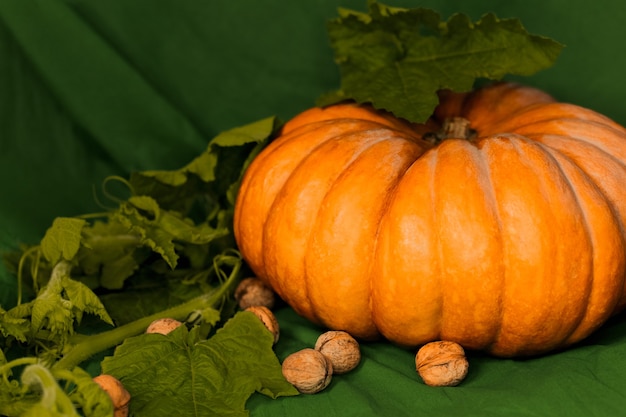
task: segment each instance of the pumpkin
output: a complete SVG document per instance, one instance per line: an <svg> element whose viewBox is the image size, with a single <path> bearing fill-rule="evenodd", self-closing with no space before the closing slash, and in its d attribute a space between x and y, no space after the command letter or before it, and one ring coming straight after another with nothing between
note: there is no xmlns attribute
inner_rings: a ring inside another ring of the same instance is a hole
<svg viewBox="0 0 626 417"><path fill-rule="evenodd" d="M441 92L439 105L428 122L416 125L369 106L345 102L322 108L310 108L287 122L273 141L251 162L242 181L235 207L234 232L241 253L251 269L300 315L327 328L346 331L363 340L382 338L409 348L435 340L452 340L471 350L481 350L500 357L535 355L561 349L587 337L625 306L626 228L626 129L603 115L575 105L558 102L541 90L502 81L467 93Z"/></svg>

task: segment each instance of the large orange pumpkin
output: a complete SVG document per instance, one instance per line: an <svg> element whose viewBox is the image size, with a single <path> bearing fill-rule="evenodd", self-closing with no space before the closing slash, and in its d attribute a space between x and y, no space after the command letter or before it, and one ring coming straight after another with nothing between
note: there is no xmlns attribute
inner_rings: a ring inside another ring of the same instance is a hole
<svg viewBox="0 0 626 417"><path fill-rule="evenodd" d="M456 341L468 349L484 350L500 357L538 354L569 346L589 335L626 304L626 129L592 110L558 102L538 89L500 82L468 94L442 93L441 103L427 124L412 124L364 105L344 104L307 110L286 123L279 136L250 164L241 186L235 211L235 235L242 255L253 270L302 316L329 328L345 330L362 339L386 338L403 346L416 346L437 339ZM443 123L457 117L467 120L474 135L464 135L463 124L451 134L437 136Z"/></svg>

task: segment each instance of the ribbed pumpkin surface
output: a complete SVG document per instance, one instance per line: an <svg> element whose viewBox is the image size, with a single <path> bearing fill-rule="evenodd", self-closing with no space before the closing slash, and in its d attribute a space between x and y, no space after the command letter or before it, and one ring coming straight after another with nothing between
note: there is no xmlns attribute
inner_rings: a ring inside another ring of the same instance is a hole
<svg viewBox="0 0 626 417"><path fill-rule="evenodd" d="M240 189L235 212L235 235L241 252L252 270L300 314L329 328L345 330L362 339L386 338L401 345L416 346L434 340L449 340L502 357L538 354L561 348L585 338L625 305L626 229L626 130L602 115L582 107L557 102L539 90L501 82L468 94L444 94L433 118L425 125L413 125L363 105L345 104L307 110L289 121L275 140L250 164ZM427 140L443 121L455 115L467 119L476 134L472 139L448 138L436 143Z"/></svg>

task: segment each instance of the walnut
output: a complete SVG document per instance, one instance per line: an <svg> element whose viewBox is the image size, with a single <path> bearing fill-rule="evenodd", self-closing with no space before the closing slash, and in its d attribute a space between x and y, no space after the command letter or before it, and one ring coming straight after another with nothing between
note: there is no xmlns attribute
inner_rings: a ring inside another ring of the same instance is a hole
<svg viewBox="0 0 626 417"><path fill-rule="evenodd" d="M321 352L325 357L331 361L334 374L342 374L350 371L358 365L361 359L359 343L348 333L344 331L328 331L319 336L315 344L315 349Z"/></svg>
<svg viewBox="0 0 626 417"><path fill-rule="evenodd" d="M258 278L249 277L242 280L237 287L234 293L234 297L238 303L240 308L244 310L251 306L264 306L270 309L274 308L275 300L275 294L273 290Z"/></svg>
<svg viewBox="0 0 626 417"><path fill-rule="evenodd" d="M280 333L279 328L279 324L276 318L270 309L264 306L252 306L245 309L245 311L251 312L257 316L265 326L272 334L274 338L274 344L278 342Z"/></svg>
<svg viewBox="0 0 626 417"><path fill-rule="evenodd" d="M146 333L157 333L165 335L169 334L171 332L183 324L183 323L177 320L170 318L162 318L153 321L146 330Z"/></svg>
<svg viewBox="0 0 626 417"><path fill-rule="evenodd" d="M306 394L313 394L322 390L328 386L332 379L333 370L331 361L318 351L311 348L306 348L291 354L285 358L282 364L282 373L286 380L290 383L300 392Z"/></svg>
<svg viewBox="0 0 626 417"><path fill-rule="evenodd" d="M415 360L417 371L425 383L430 386L456 386L464 379L468 372L469 364L463 348L459 344L449 341L435 341L427 344L421 347L417 353Z"/></svg>
<svg viewBox="0 0 626 417"><path fill-rule="evenodd" d="M118 379L108 374L102 374L93 378L93 381L97 383L110 397L114 408L114 417L126 417L129 413L129 405L131 397L129 393Z"/></svg>

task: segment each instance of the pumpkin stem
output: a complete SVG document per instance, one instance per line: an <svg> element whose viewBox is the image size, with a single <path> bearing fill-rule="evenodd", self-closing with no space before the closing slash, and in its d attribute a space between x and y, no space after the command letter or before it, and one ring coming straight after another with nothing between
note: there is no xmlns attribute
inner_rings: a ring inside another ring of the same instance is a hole
<svg viewBox="0 0 626 417"><path fill-rule="evenodd" d="M444 120L442 130L444 137L443 139L452 138L458 138L469 139L472 134L470 127L470 121L462 117L452 117Z"/></svg>
<svg viewBox="0 0 626 417"><path fill-rule="evenodd" d="M445 119L440 130L436 132L432 132L424 135L424 139L434 144L438 143L446 139L461 139L472 140L476 135L476 131L470 128L470 121L462 117L450 117Z"/></svg>

